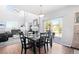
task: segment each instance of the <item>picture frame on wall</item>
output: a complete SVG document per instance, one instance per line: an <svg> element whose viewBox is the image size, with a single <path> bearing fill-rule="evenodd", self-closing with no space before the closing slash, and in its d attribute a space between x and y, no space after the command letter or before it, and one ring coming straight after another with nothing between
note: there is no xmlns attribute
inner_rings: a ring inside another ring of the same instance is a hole
<svg viewBox="0 0 79 59"><path fill-rule="evenodd" d="M75 14L75 23L79 23L79 12L78 12L76 13Z"/></svg>

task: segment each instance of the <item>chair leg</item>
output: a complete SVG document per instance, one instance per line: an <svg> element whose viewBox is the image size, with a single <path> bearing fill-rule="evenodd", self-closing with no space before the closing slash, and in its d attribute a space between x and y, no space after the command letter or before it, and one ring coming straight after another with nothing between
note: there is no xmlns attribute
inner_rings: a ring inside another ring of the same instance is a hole
<svg viewBox="0 0 79 59"><path fill-rule="evenodd" d="M36 44L34 42L33 47L33 53L36 54Z"/></svg>
<svg viewBox="0 0 79 59"><path fill-rule="evenodd" d="M40 46L39 48L39 55L40 53Z"/></svg>
<svg viewBox="0 0 79 59"><path fill-rule="evenodd" d="M48 47L48 38L47 41L47 52L49 50Z"/></svg>
<svg viewBox="0 0 79 59"><path fill-rule="evenodd" d="M24 54L28 53L27 52L27 49L25 47L24 51L25 49Z"/></svg>
<svg viewBox="0 0 79 59"><path fill-rule="evenodd" d="M44 43L44 48L46 54L46 48Z"/></svg>
<svg viewBox="0 0 79 59"><path fill-rule="evenodd" d="M39 42L39 55L40 53L40 47L41 49L40 44L40 39Z"/></svg>
<svg viewBox="0 0 79 59"><path fill-rule="evenodd" d="M47 45L47 52L49 50L48 47L48 42Z"/></svg>
<svg viewBox="0 0 79 59"><path fill-rule="evenodd" d="M26 46L26 44L24 50L25 50L24 53L25 55L27 51Z"/></svg>
<svg viewBox="0 0 79 59"><path fill-rule="evenodd" d="M21 55L23 52L23 46L21 49Z"/></svg>
<svg viewBox="0 0 79 59"><path fill-rule="evenodd" d="M52 39L51 37L50 43L50 47L52 47Z"/></svg>

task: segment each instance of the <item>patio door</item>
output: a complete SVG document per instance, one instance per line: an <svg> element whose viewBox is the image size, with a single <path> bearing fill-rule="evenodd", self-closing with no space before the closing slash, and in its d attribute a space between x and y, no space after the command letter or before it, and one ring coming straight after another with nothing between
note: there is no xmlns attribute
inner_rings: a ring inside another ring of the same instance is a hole
<svg viewBox="0 0 79 59"><path fill-rule="evenodd" d="M63 18L61 17L56 17L58 18L54 18L50 20L45 20L44 23L44 31L48 31L49 29L50 27L51 29L51 31L54 32L56 37L62 37L62 33L63 23Z"/></svg>
<svg viewBox="0 0 79 59"><path fill-rule="evenodd" d="M63 25L63 18L59 17L57 18L55 18L51 20L52 24L52 31L55 32L55 36L58 37L62 37L62 33Z"/></svg>

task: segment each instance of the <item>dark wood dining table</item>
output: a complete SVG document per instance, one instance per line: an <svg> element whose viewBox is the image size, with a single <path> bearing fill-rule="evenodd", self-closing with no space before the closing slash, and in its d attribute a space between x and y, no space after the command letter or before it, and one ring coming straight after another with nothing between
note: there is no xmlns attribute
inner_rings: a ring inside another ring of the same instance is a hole
<svg viewBox="0 0 79 59"><path fill-rule="evenodd" d="M33 42L33 53L36 54L37 53L36 50L36 44L39 39L40 39L40 35L39 37L29 37L27 36L28 39Z"/></svg>
<svg viewBox="0 0 79 59"><path fill-rule="evenodd" d="M38 53L36 51L36 44L39 39L40 39L40 34L39 36L33 37L30 36L29 38L27 35L27 38L33 42L33 50L34 54ZM52 45L52 39L49 40L48 35L49 34L44 33L43 36L44 37L47 41L47 43L47 44L50 43L51 47ZM50 41L49 43L48 40L49 41ZM48 39L46 39L46 38L47 38ZM47 47L47 49L48 49L48 48Z"/></svg>

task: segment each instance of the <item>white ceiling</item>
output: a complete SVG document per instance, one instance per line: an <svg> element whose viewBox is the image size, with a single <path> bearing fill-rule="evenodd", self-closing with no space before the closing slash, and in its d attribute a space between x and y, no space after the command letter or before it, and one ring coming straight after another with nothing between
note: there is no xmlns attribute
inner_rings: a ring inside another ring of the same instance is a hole
<svg viewBox="0 0 79 59"><path fill-rule="evenodd" d="M52 12L56 10L67 6L65 5L42 5L42 7L39 6L41 5L10 5L11 8L15 9L24 10L24 11L32 13L38 15L42 12L44 14L46 14L52 11Z"/></svg>

